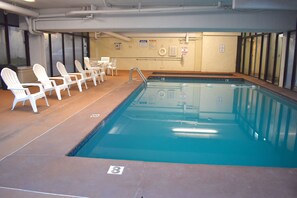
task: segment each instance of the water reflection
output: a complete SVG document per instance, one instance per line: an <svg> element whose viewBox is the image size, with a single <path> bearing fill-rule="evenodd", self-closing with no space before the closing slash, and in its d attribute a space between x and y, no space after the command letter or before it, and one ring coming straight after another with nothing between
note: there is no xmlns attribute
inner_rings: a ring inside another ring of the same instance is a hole
<svg viewBox="0 0 297 198"><path fill-rule="evenodd" d="M238 138L243 136L250 141L245 147L241 146L237 149L249 149L248 147L258 153L273 149L277 152L283 152L283 155L278 156L278 160L292 160L294 161L292 166L296 166L296 148L297 116L296 105L291 104L261 88L252 85L242 84L196 84L172 83L160 89L159 82L149 84L144 93L138 96L124 114L131 119L136 119L140 123L145 120L154 120L162 123L162 127L170 129L173 134L179 137L204 138L240 141ZM193 131L190 132L186 130L174 131L175 128L192 129L192 130L201 128L218 131L216 133L200 133Z"/></svg>
<svg viewBox="0 0 297 198"><path fill-rule="evenodd" d="M82 145L75 155L79 156L116 159L199 164L235 165L254 166L285 167L297 167L296 147L297 116L296 105L290 104L258 87L240 82L232 84L225 83L221 84L211 83L176 83L150 82L144 90L132 100L131 104L122 106L112 117L101 125L97 133Z"/></svg>

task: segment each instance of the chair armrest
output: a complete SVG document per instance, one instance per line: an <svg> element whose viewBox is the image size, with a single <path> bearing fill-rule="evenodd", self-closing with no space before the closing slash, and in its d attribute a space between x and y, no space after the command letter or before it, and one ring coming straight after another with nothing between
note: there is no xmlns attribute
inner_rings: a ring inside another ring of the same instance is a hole
<svg viewBox="0 0 297 198"><path fill-rule="evenodd" d="M73 77L74 77L76 81L78 80L77 75L71 73L71 74L68 73L70 78Z"/></svg>
<svg viewBox="0 0 297 198"><path fill-rule="evenodd" d="M29 89L27 88L15 88L7 87L8 90L14 90L19 91Z"/></svg>
<svg viewBox="0 0 297 198"><path fill-rule="evenodd" d="M82 73L69 73L69 75L78 75L82 77L80 78L84 78L84 77Z"/></svg>
<svg viewBox="0 0 297 198"><path fill-rule="evenodd" d="M93 66L89 69L92 70L101 70L103 68L101 67L97 66L99 67Z"/></svg>
<svg viewBox="0 0 297 198"><path fill-rule="evenodd" d="M83 71L90 74L94 71L91 70L85 70Z"/></svg>
<svg viewBox="0 0 297 198"><path fill-rule="evenodd" d="M21 83L22 86L37 86L42 88L42 84L38 83Z"/></svg>
<svg viewBox="0 0 297 198"><path fill-rule="evenodd" d="M67 84L66 81L65 77L49 77L49 79L56 80L63 80L63 84Z"/></svg>
<svg viewBox="0 0 297 198"><path fill-rule="evenodd" d="M40 91L44 92L44 90L42 84L38 83L21 83L22 86L38 86L40 90ZM28 90L29 92L29 89ZM30 92L29 93L30 95Z"/></svg>
<svg viewBox="0 0 297 198"><path fill-rule="evenodd" d="M66 78L62 77L49 77L49 79L53 79L53 80L57 79L64 80Z"/></svg>

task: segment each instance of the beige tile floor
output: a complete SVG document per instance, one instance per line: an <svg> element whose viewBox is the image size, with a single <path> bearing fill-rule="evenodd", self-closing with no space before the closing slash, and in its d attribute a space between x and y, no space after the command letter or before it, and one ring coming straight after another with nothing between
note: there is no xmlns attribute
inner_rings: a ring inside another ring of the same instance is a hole
<svg viewBox="0 0 297 198"><path fill-rule="evenodd" d="M88 83L89 89L79 93L76 86L71 89L71 98L65 91L62 95L63 101L57 101L55 94L48 97L51 107L46 107L44 101L38 100L38 114L34 114L29 105L23 106L19 104L14 111L10 111L10 107L13 97L9 91L0 91L0 197L67 197L140 198L208 197L260 197L277 197L292 198L297 196L297 169L222 166L202 165L195 165L117 160L93 159L64 156L76 145L106 116L134 90L141 84L140 80L128 83L128 72L120 71L118 76L108 77L107 81L96 87L90 82ZM110 165L125 166L123 175L107 175ZM296 95L285 91L281 91L295 99ZM92 117L92 114L100 114L100 117Z"/></svg>

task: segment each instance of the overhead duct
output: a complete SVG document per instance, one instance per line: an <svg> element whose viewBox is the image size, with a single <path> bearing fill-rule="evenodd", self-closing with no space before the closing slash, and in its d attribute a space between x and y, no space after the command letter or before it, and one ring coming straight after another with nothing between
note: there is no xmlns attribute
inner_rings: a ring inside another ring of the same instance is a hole
<svg viewBox="0 0 297 198"><path fill-rule="evenodd" d="M11 4L0 1L0 9L2 9L8 12L14 13L20 15L32 17L38 17L39 15L39 13L31 10L27 9L12 5Z"/></svg>
<svg viewBox="0 0 297 198"><path fill-rule="evenodd" d="M221 7L220 3L218 6L195 6L175 7L153 8L148 8L128 9L119 9L99 10L84 10L74 11L70 11L65 15L72 16L84 15L93 14L111 14L115 15L126 14L138 14L157 13L174 13L193 12L200 12L217 11L221 8L225 8L226 7Z"/></svg>
<svg viewBox="0 0 297 198"><path fill-rule="evenodd" d="M233 0L232 5L233 9L254 9L273 10L297 10L297 1L295 0L260 0L262 1L256 0Z"/></svg>

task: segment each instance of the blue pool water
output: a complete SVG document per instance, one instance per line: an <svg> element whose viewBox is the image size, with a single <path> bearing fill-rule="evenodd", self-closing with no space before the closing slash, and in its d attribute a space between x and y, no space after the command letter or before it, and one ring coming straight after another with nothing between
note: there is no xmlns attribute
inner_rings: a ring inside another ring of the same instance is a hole
<svg viewBox="0 0 297 198"><path fill-rule="evenodd" d="M157 80L151 80L147 85L140 88L134 93L108 118L97 127L70 155L83 157L164 162L199 164L253 166L278 167L297 167L297 105L290 102L262 88L240 80L188 80L173 79L166 80L161 78Z"/></svg>

